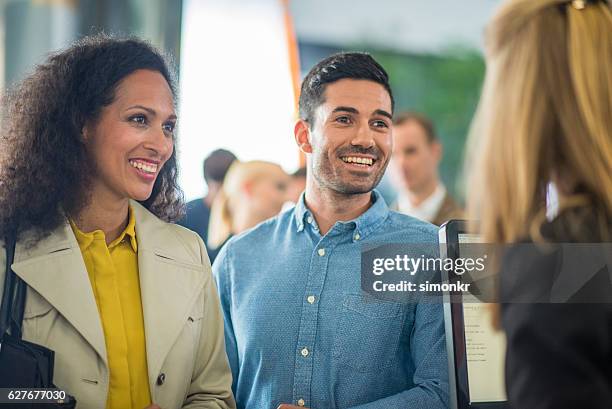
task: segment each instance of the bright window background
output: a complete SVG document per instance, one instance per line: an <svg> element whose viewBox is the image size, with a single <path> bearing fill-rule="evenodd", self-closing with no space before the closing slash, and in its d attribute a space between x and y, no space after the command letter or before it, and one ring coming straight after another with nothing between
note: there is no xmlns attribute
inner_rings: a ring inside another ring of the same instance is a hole
<svg viewBox="0 0 612 409"><path fill-rule="evenodd" d="M242 160L264 159L278 163L289 172L296 169L299 161L298 150L293 138L294 102L283 16L280 0L186 0L184 4L181 47L179 151L180 181L188 200L201 196L206 190L202 174L202 161L213 149L222 148L231 150Z"/></svg>

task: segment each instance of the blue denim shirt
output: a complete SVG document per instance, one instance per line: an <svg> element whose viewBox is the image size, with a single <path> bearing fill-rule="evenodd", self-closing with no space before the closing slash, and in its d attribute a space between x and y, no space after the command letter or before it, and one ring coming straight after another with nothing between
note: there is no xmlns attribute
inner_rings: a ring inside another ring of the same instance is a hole
<svg viewBox="0 0 612 409"><path fill-rule="evenodd" d="M360 287L361 245L395 243L437 243L437 230L433 225L390 211L379 193L374 190L372 206L357 219L347 222L338 222L322 237L311 213L305 205L303 196L295 207L241 235L235 237L224 246L213 266L225 319L226 348L233 376L233 390L239 408L274 409L282 402L317 409L347 408L374 409L435 409L448 407L448 380L442 305L434 303L405 304L364 298Z"/></svg>

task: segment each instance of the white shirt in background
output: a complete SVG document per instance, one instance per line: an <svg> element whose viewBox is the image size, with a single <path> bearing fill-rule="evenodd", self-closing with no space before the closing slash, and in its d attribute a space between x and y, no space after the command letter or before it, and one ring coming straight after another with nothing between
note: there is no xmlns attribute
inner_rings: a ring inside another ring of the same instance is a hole
<svg viewBox="0 0 612 409"><path fill-rule="evenodd" d="M444 201L446 194L446 187L440 182L433 193L418 206L413 206L407 196L403 194L399 194L397 202L398 206L398 211L402 213L425 221L432 222L439 211Z"/></svg>
<svg viewBox="0 0 612 409"><path fill-rule="evenodd" d="M551 221L558 216L559 212L559 194L557 189L554 183L550 182L547 187L546 201L546 205L547 211L546 209L547 220Z"/></svg>

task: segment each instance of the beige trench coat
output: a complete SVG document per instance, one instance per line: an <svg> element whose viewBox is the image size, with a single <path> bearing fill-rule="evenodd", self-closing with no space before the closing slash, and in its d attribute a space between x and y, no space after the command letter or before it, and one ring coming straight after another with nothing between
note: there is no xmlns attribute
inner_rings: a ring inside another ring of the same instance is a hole
<svg viewBox="0 0 612 409"><path fill-rule="evenodd" d="M135 214L138 245L138 261L145 332L149 382L152 400L164 409L187 408L234 408L235 404L231 391L231 376L224 347L223 320L208 257L201 239L194 233L179 226L166 223L160 220L136 202L130 202ZM78 244L69 224L65 223L48 236L30 248L24 245L24 239L17 243L13 269L28 285L23 330L23 339L43 345L55 351L54 383L76 397L78 409L104 409L110 381L104 335L96 303L84 262ZM0 247L0 290L4 282L5 249Z"/></svg>

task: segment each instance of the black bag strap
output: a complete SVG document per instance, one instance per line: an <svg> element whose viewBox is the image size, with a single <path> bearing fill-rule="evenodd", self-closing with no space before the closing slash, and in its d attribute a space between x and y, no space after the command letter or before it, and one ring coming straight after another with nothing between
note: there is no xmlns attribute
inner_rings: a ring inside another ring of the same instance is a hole
<svg viewBox="0 0 612 409"><path fill-rule="evenodd" d="M16 242L15 235L9 233L5 239L6 263L5 268L4 283L1 303L0 306L0 339L3 339L10 325L12 318L12 311L14 295L14 289L16 284L15 275L11 267L13 261Z"/></svg>
<svg viewBox="0 0 612 409"><path fill-rule="evenodd" d="M27 286L23 280L15 274L11 267L13 263L16 243L16 235L12 233L5 238L6 257L5 278L1 307L0 305L0 340L4 337L10 327L11 336L21 339L22 333L22 325L25 307L26 291Z"/></svg>
<svg viewBox="0 0 612 409"><path fill-rule="evenodd" d="M10 326L12 335L21 339L22 335L22 326L24 314L26 297L26 291L27 287L25 282L13 272L13 275L16 283L15 286L15 295Z"/></svg>

